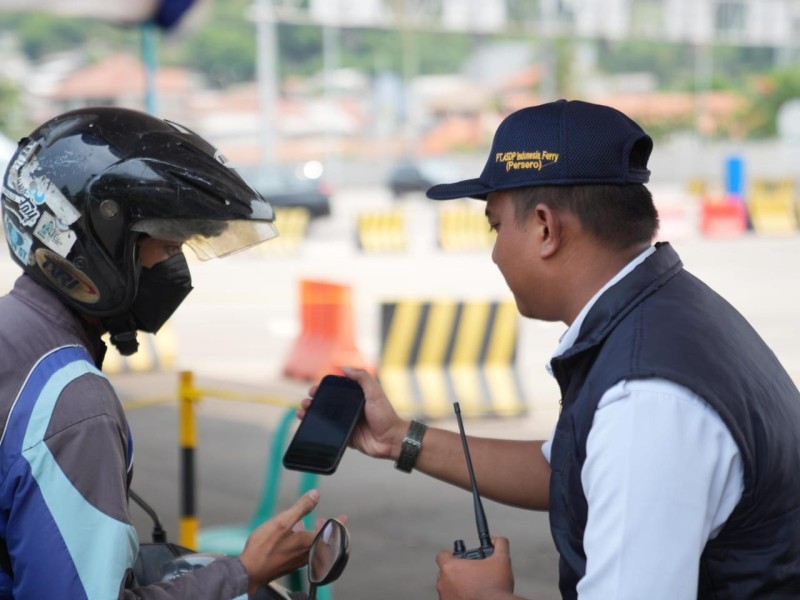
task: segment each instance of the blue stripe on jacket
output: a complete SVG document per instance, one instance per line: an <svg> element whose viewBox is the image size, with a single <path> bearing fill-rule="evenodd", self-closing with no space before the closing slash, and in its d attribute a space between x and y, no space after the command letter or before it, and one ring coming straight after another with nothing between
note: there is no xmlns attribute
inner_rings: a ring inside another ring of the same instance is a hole
<svg viewBox="0 0 800 600"><path fill-rule="evenodd" d="M14 597L64 597L73 599L116 598L126 570L132 566L138 549L137 534L131 525L112 518L89 503L67 478L43 440L60 394L68 384L84 374L104 375L95 368L85 350L77 345L55 350L41 359L30 373L13 406L0 445L0 502L3 508L0 518L0 536L6 540L12 560ZM7 593L11 578L4 572L0 590ZM51 549L47 556L41 556L41 548ZM128 458L132 458L132 448L128 445Z"/></svg>

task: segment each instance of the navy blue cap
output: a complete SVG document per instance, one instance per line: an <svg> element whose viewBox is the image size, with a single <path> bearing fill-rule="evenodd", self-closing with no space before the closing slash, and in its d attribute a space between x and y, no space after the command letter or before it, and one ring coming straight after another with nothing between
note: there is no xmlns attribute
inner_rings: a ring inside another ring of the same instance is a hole
<svg viewBox="0 0 800 600"><path fill-rule="evenodd" d="M485 200L489 194L495 191L541 185L563 185L647 183L650 173L647 162L653 147L652 139L631 119L619 111L607 106L578 101L559 100L555 102L525 108L514 112L503 120L496 131L489 157L479 178L432 186L427 192L428 198L441 200L469 197Z"/></svg>

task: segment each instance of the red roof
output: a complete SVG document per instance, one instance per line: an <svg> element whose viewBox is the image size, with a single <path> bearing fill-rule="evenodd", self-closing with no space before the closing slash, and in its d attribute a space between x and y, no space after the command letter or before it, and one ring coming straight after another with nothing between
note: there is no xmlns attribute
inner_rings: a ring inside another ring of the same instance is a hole
<svg viewBox="0 0 800 600"><path fill-rule="evenodd" d="M76 71L64 78L55 91L54 98L63 100L72 99L107 98L144 94L146 86L144 65L134 56L126 54L113 54L91 65ZM162 93L179 93L186 92L196 87L193 83L191 74L186 70L168 67L160 67L156 70L155 81L155 89Z"/></svg>

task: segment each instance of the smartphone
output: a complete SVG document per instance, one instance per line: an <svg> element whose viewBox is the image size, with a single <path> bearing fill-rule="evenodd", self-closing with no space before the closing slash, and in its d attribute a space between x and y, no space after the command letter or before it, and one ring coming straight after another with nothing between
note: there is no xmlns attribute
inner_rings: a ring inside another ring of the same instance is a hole
<svg viewBox="0 0 800 600"><path fill-rule="evenodd" d="M327 375L320 382L311 404L288 446L283 458L283 465L288 469L323 474L332 474L336 470L357 422L362 414L365 401L363 390L357 382L346 377L334 375Z"/></svg>

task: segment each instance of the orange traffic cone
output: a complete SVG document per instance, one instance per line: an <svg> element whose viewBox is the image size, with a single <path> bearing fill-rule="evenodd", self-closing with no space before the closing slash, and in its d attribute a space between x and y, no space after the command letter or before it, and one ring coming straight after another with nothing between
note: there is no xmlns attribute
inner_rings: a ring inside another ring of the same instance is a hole
<svg viewBox="0 0 800 600"><path fill-rule="evenodd" d="M292 349L284 366L284 375L291 378L309 381L317 381L329 373L341 374L341 367L348 366L374 370L366 361L356 346L351 295L351 291L349 286L328 282L300 280L301 332Z"/></svg>

